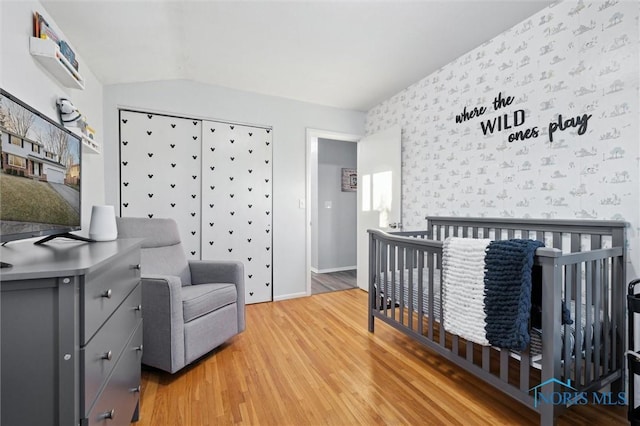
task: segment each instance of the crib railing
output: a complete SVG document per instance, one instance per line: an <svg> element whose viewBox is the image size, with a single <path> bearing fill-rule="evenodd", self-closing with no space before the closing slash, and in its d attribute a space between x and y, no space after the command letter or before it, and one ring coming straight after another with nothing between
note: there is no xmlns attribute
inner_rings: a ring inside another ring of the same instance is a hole
<svg viewBox="0 0 640 426"><path fill-rule="evenodd" d="M531 408L537 405L541 416L541 424L552 424L563 407L550 404L535 404L532 388L548 394L560 391L558 381L568 381L582 391L596 390L612 383L612 391L622 388L624 332L624 274L623 223L607 221L580 222L570 221L520 221L454 218L436 218L429 221L429 231L417 233L388 234L380 231L370 231L369 331L374 331L374 318L379 318ZM535 263L542 269L542 355L532 355L530 347L519 353L476 344L449 333L442 328L441 291L442 240L448 236L477 237L497 239L516 238L530 238L544 241L547 246L536 251ZM562 325L562 306L574 306L572 318L575 324L575 333L569 324Z"/></svg>

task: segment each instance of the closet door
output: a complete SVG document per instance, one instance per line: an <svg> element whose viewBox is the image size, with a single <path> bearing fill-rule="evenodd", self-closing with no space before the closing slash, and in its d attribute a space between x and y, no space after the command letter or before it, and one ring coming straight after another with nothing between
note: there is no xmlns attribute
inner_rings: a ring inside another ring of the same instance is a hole
<svg viewBox="0 0 640 426"><path fill-rule="evenodd" d="M272 138L271 129L207 121L203 121L202 236L202 259L240 260L245 268L246 303L272 301Z"/></svg>
<svg viewBox="0 0 640 426"><path fill-rule="evenodd" d="M120 110L120 214L124 217L144 217L173 218L177 222L188 259L200 259L200 249L201 133L202 125L201 121L148 113Z"/></svg>

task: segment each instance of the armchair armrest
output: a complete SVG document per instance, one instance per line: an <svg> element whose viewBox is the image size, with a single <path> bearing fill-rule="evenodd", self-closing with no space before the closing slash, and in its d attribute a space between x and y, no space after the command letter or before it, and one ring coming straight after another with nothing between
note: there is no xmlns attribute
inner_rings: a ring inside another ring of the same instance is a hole
<svg viewBox="0 0 640 426"><path fill-rule="evenodd" d="M245 330L245 295L244 272L244 264L238 261L224 261L202 260L190 260L189 263L192 281L193 285L209 283L232 283L236 285L237 295L238 317L238 332Z"/></svg>
<svg viewBox="0 0 640 426"><path fill-rule="evenodd" d="M172 372L179 370L184 364L184 325L181 289L183 284L178 276L145 274L141 276L142 288L142 298L144 323L143 330L143 340L144 344L143 363Z"/></svg>
<svg viewBox="0 0 640 426"><path fill-rule="evenodd" d="M191 274L192 284L215 283L225 283L244 284L244 267L242 263L237 261L224 261L202 260L190 260L189 265Z"/></svg>

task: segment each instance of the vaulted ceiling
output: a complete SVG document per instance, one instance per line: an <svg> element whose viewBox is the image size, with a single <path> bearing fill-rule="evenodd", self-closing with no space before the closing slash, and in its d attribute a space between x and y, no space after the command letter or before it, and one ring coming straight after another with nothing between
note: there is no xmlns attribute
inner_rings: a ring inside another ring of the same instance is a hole
<svg viewBox="0 0 640 426"><path fill-rule="evenodd" d="M159 1L42 0L42 4L98 79L105 85L173 79L189 79L209 84L336 107L365 111L549 5L551 0L474 1L356 1L294 1Z"/></svg>

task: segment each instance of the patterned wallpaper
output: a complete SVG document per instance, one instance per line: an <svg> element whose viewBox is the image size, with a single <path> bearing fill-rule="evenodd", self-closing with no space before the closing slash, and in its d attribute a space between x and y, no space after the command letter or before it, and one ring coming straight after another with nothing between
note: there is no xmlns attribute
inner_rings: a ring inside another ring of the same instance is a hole
<svg viewBox="0 0 640 426"><path fill-rule="evenodd" d="M422 229L425 215L602 219L624 219L631 223L633 241L638 228L639 182L638 18L640 5L636 2L610 0L602 2L566 1L551 6L447 65L369 111L366 122L366 134L373 134L397 123L402 126L403 190L403 223L406 229Z"/></svg>

